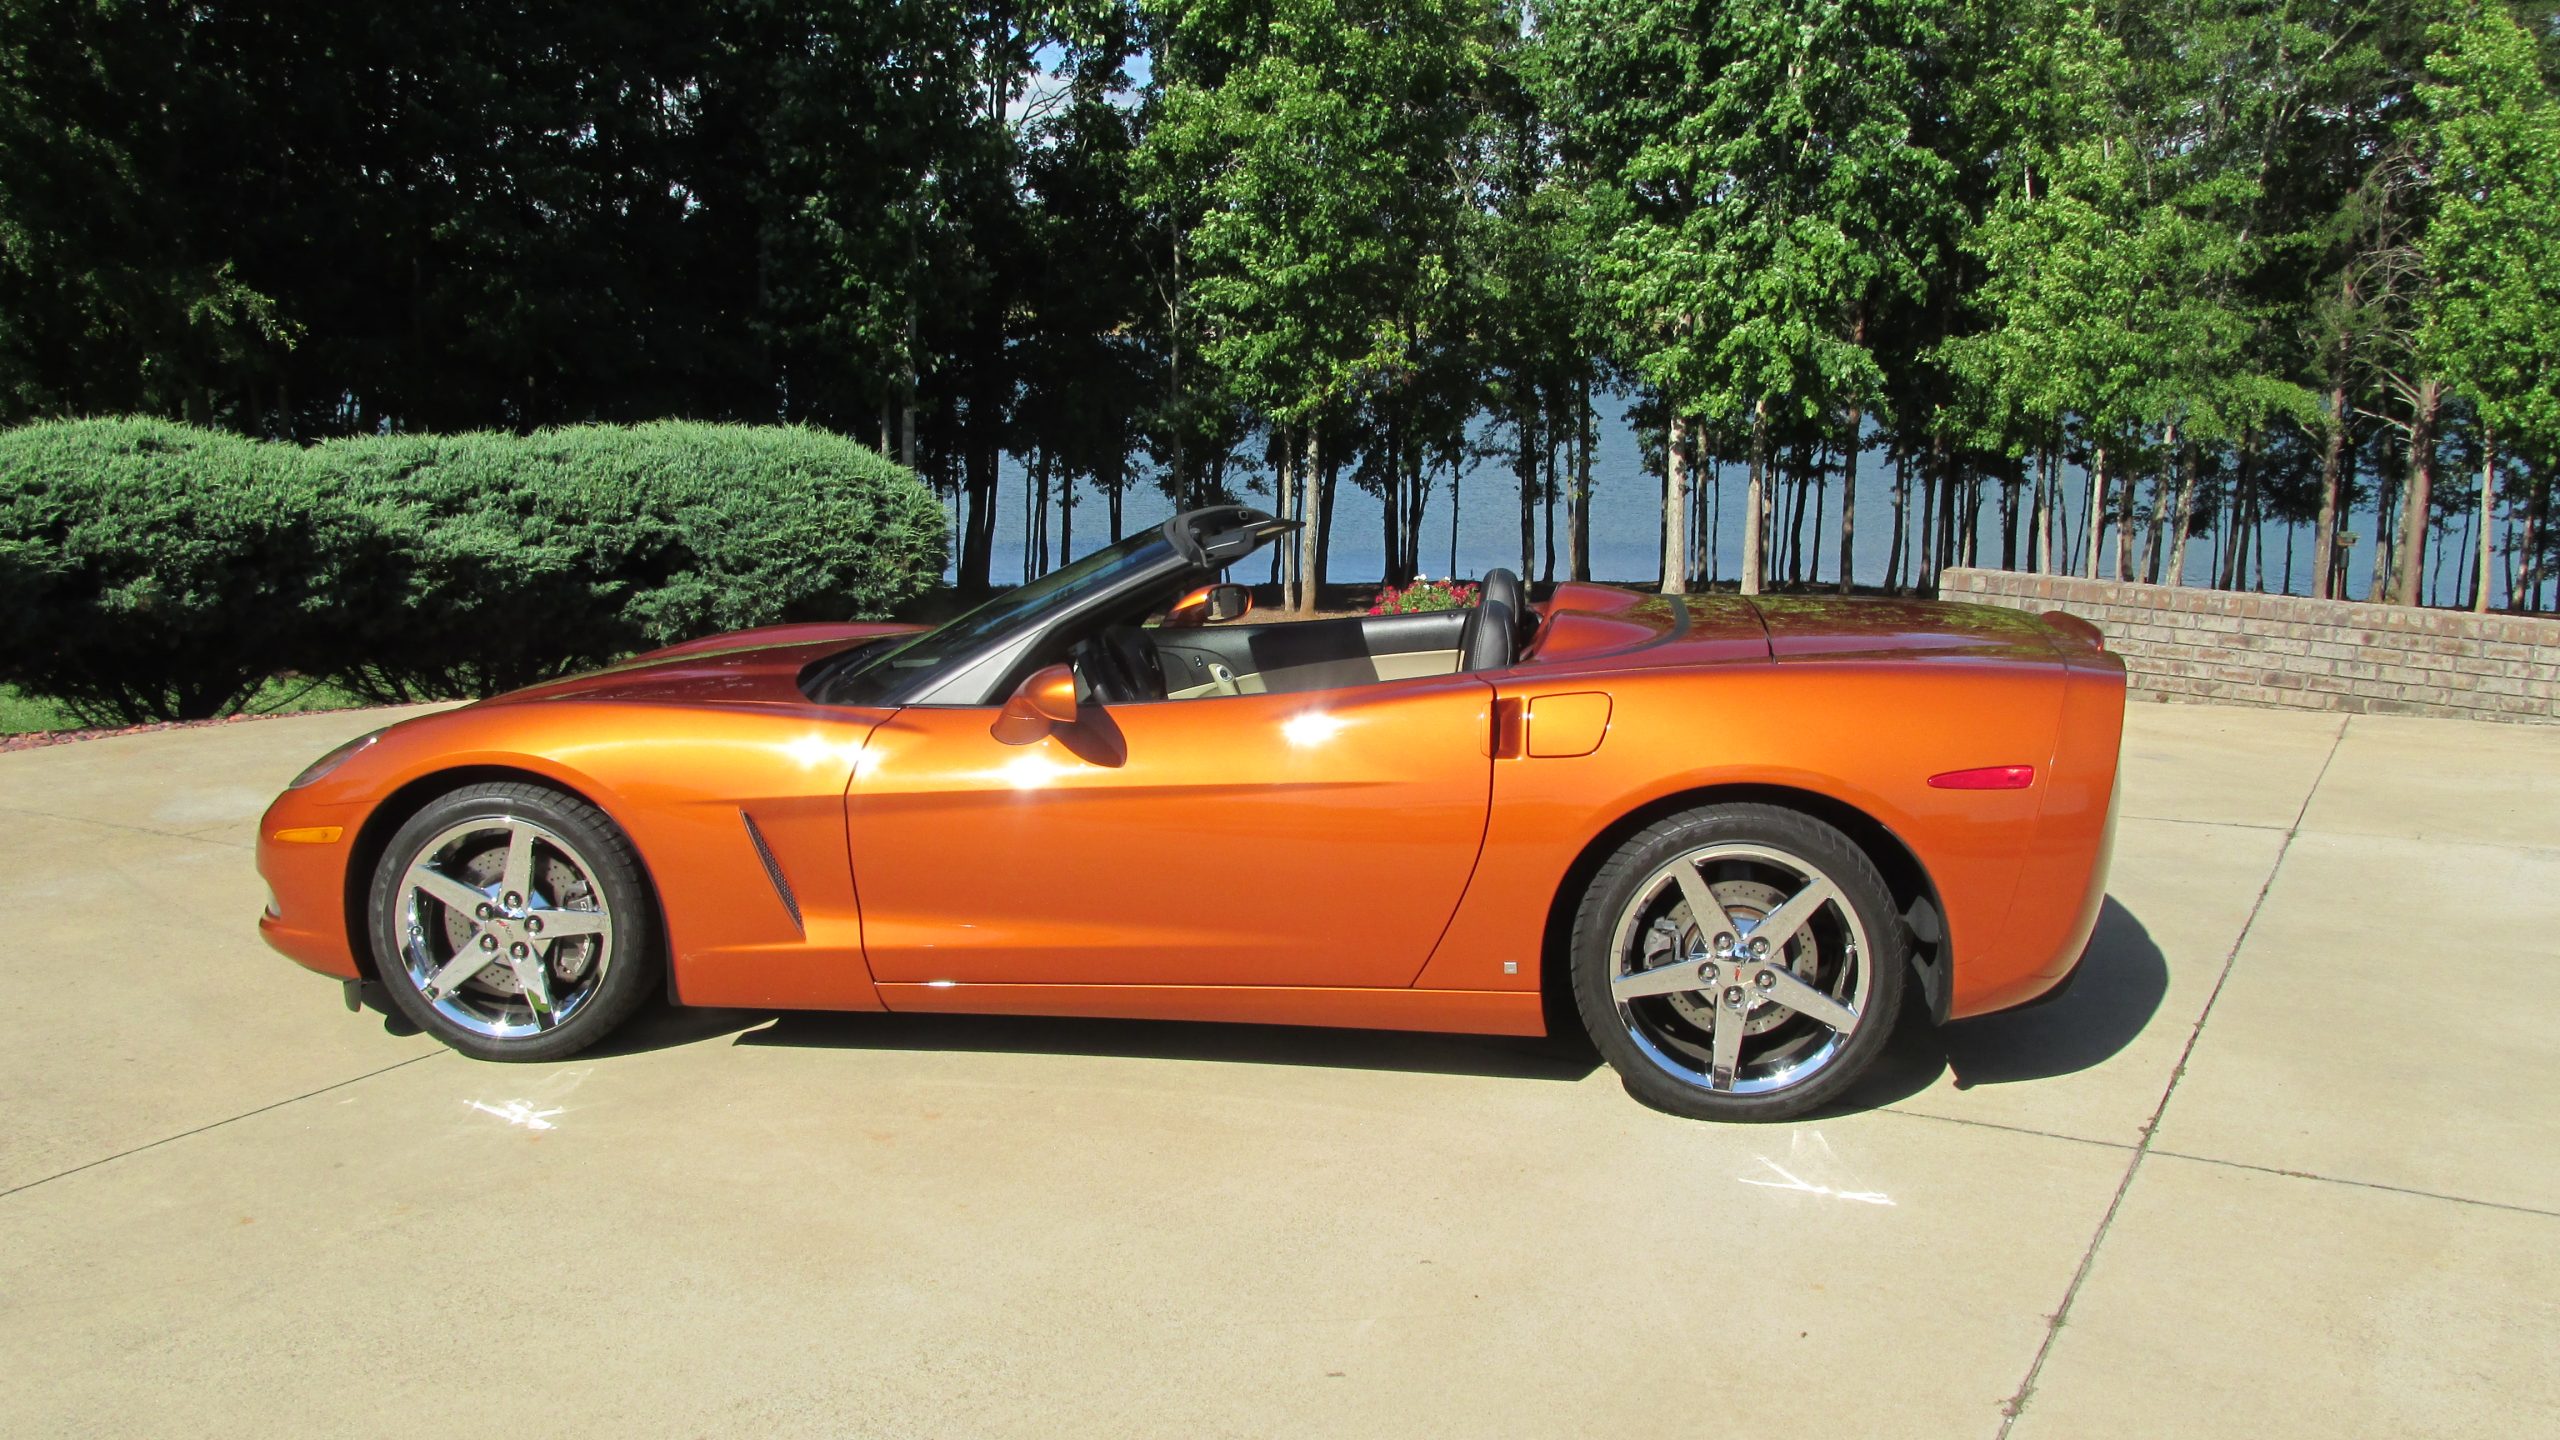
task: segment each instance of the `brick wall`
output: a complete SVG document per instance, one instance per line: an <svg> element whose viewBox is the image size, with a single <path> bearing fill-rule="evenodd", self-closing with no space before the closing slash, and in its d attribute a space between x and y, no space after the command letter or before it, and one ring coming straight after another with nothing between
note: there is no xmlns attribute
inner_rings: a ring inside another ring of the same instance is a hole
<svg viewBox="0 0 2560 1440"><path fill-rule="evenodd" d="M2560 619L2526 618L1954 567L1941 578L1941 598L2035 611L2060 609L2095 623L2128 666L2133 694L2144 698L2350 712L2435 715L2534 723L2560 723Z"/></svg>

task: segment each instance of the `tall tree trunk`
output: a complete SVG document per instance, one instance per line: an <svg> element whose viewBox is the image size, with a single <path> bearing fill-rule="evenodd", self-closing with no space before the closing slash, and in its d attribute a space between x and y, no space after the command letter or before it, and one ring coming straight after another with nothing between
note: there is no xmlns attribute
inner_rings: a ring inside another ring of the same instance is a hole
<svg viewBox="0 0 2560 1440"><path fill-rule="evenodd" d="M1816 446L1813 451L1813 498L1811 506L1812 542L1804 567L1804 579L1810 583L1818 583L1824 518L1828 505L1828 491L1831 469L1825 457L1827 446Z"/></svg>
<svg viewBox="0 0 2560 1440"><path fill-rule="evenodd" d="M2235 470L2232 500L2225 508L2227 534L2219 582L2221 588L2235 590L2244 588L2251 536L2248 526L2248 517L2252 510L2256 480L2257 436L2254 429L2243 433Z"/></svg>
<svg viewBox="0 0 2560 1440"><path fill-rule="evenodd" d="M1720 582L1721 515L1723 469L1721 459L1713 454L1696 455L1698 446L1693 434L1691 445L1696 462L1692 467L1692 488L1697 492L1695 508L1698 518L1693 534L1692 555L1702 558L1706 581L1711 586Z"/></svg>
<svg viewBox="0 0 2560 1440"><path fill-rule="evenodd" d="M1378 489L1377 495L1381 508L1381 584L1402 584L1398 577L1401 564L1401 519L1403 504L1400 469L1401 461L1401 418L1391 413L1385 418L1373 458L1377 468Z"/></svg>
<svg viewBox="0 0 2560 1440"><path fill-rule="evenodd" d="M2000 484L1998 503L2002 558L2001 569L2009 571L2019 570L2018 487L2004 481Z"/></svg>
<svg viewBox="0 0 2560 1440"><path fill-rule="evenodd" d="M2349 424L2346 383L2342 379L2333 383L2329 398L2329 431L2324 444L2319 511L2315 530L2312 565L2314 598L2335 598L2332 575L2338 566L2333 557L2341 517L2338 512L2342 493L2343 465Z"/></svg>
<svg viewBox="0 0 2560 1440"><path fill-rule="evenodd" d="M2052 501L2053 460L2051 447L2039 447L2029 524L2028 551L2028 569L2035 573L2051 573L2055 568L2052 553L2053 538Z"/></svg>
<svg viewBox="0 0 2560 1440"><path fill-rule="evenodd" d="M1290 430L1281 428L1278 437L1276 462L1275 493L1279 518L1286 520L1299 519L1298 508L1303 496L1303 488L1297 479L1298 445ZM1275 567L1282 590L1282 606L1293 613L1300 609L1299 564L1303 548L1303 532L1274 548Z"/></svg>
<svg viewBox="0 0 2560 1440"><path fill-rule="evenodd" d="M1338 456L1326 455L1315 472L1318 478L1315 526L1317 537L1309 585L1314 605L1320 608L1323 588L1329 575L1331 530L1338 493L1338 473L1342 462Z"/></svg>
<svg viewBox="0 0 2560 1440"><path fill-rule="evenodd" d="M1761 594L1766 569L1767 455L1766 400L1755 401L1752 419L1751 445L1744 524L1742 567L1738 588L1743 595Z"/></svg>
<svg viewBox="0 0 2560 1440"><path fill-rule="evenodd" d="M2479 505L2479 529L2478 578L2472 607L2477 614L2488 612L2496 556L2494 514L2496 491L2496 452L2494 430L2484 422L2482 429L2483 451Z"/></svg>
<svg viewBox="0 0 2560 1440"><path fill-rule="evenodd" d="M1525 397L1520 403L1518 413L1519 442L1516 467L1519 488L1520 558L1519 573L1524 576L1535 575L1536 428L1533 404Z"/></svg>
<svg viewBox="0 0 2560 1440"><path fill-rule="evenodd" d="M2528 479L2528 499L2522 528L2516 548L2519 556L2518 592L2513 603L2520 601L2519 608L2530 614L2540 610L2541 574L2539 567L2539 551L2542 540L2550 483L2547 477Z"/></svg>
<svg viewBox="0 0 2560 1440"><path fill-rule="evenodd" d="M956 576L957 588L964 594L984 594L990 589L992 580L992 545L995 517L997 461L991 437L982 438L975 423L963 435L963 483L965 494L965 517L962 529L962 550Z"/></svg>
<svg viewBox="0 0 2560 1440"><path fill-rule="evenodd" d="M1665 487L1662 511L1662 592L1678 595L1687 591L1690 482L1686 459L1687 425L1675 410L1668 420L1665 450Z"/></svg>
<svg viewBox="0 0 2560 1440"><path fill-rule="evenodd" d="M2129 469L2118 481L2116 576L2117 580L2130 580L2135 576L2134 561L2135 507L2138 476Z"/></svg>
<svg viewBox="0 0 2560 1440"><path fill-rule="evenodd" d="M1542 488L1543 554L1542 578L1551 584L1554 579L1556 548L1556 511L1558 468L1555 438L1550 427L1541 448L1544 477Z"/></svg>
<svg viewBox="0 0 2560 1440"><path fill-rule="evenodd" d="M1035 446L1026 487L1024 570L1023 578L1026 583L1047 572L1046 524L1049 489L1048 457L1045 447Z"/></svg>
<svg viewBox="0 0 2560 1440"><path fill-rule="evenodd" d="M2193 445L2180 449L2172 442L2172 462L2177 478L2173 538L2169 554L2167 584L2179 587L2185 585L2186 553L2192 529L2194 498L2196 486L2196 459Z"/></svg>
<svg viewBox="0 0 2560 1440"><path fill-rule="evenodd" d="M1797 446L1793 486L1780 485L1780 503L1788 509L1787 527L1779 537L1784 547L1784 572L1791 585L1803 580L1802 558L1805 547L1804 527L1807 508L1819 461L1810 443ZM1788 507L1787 496L1792 489L1792 504Z"/></svg>
<svg viewBox="0 0 2560 1440"><path fill-rule="evenodd" d="M1891 491L1891 529L1887 559L1884 571L1884 588L1888 594L1899 594L1903 589L1902 569L1908 549L1907 543L1908 455L1897 446L1893 457L1894 475Z"/></svg>
<svg viewBox="0 0 2560 1440"><path fill-rule="evenodd" d="M1399 577L1401 554L1401 507L1396 480L1396 463L1391 454L1384 463L1379 491L1382 514L1381 544L1382 548L1382 583L1390 586L1404 583Z"/></svg>
<svg viewBox="0 0 2560 1440"><path fill-rule="evenodd" d="M2431 511L2436 419L2442 392L2441 382L2430 377L2420 382L2409 433L2408 477L2402 498L2401 536L2394 562L2394 602L2404 605L2419 605Z"/></svg>
<svg viewBox="0 0 2560 1440"><path fill-rule="evenodd" d="M2266 593L2266 531L2265 508L2262 488L2253 481L2249 505L2250 549L2253 574L2252 588L2260 593ZM2286 592L2290 594L2291 532L2286 530Z"/></svg>
<svg viewBox="0 0 2560 1440"><path fill-rule="evenodd" d="M2083 566L2085 577L2092 580L2099 578L2099 570L2104 547L2103 539L2108 511L2107 502L2107 447L2102 443L2093 446L2089 481L2087 515L2088 540Z"/></svg>
<svg viewBox="0 0 2560 1440"><path fill-rule="evenodd" d="M1420 579L1422 574L1423 527L1426 521L1430 470L1428 447L1417 438L1409 442L1406 460L1408 506L1406 518L1403 573L1408 581Z"/></svg>
<svg viewBox="0 0 2560 1440"><path fill-rule="evenodd" d="M1857 490L1860 456L1863 445L1863 409L1854 401L1849 408L1846 446L1843 469L1843 498L1839 550L1838 593L1848 594L1852 587Z"/></svg>
<svg viewBox="0 0 2560 1440"><path fill-rule="evenodd" d="M1300 615L1311 615L1317 610L1322 560L1320 524L1322 478L1319 463L1320 422L1311 418L1306 424L1301 453L1298 460L1299 516L1303 524L1298 536L1298 570L1294 607Z"/></svg>
<svg viewBox="0 0 2560 1440"><path fill-rule="evenodd" d="M1570 566L1572 580L1588 582L1591 578L1590 556L1593 419L1588 376L1576 382L1577 412L1573 496L1570 512L1571 520Z"/></svg>
<svg viewBox="0 0 2560 1440"><path fill-rule="evenodd" d="M1457 574L1458 545L1461 511L1461 490L1463 474L1463 461L1454 458L1451 462L1451 510L1449 536L1449 556L1447 578L1454 580Z"/></svg>
<svg viewBox="0 0 2560 1440"><path fill-rule="evenodd" d="M2389 466L2386 448L2377 444L2377 491L2375 514L2375 548L2368 569L2367 599L2369 603L2388 603L2393 582L2393 562L2398 541L2397 504L2401 489L2400 479Z"/></svg>

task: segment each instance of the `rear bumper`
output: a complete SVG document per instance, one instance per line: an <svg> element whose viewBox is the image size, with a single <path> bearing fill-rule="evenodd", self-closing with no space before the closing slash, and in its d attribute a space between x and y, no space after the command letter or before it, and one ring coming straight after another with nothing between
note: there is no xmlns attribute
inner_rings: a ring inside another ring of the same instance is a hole
<svg viewBox="0 0 2560 1440"><path fill-rule="evenodd" d="M1990 973L1966 974L1967 951L1958 950L1951 1018L1961 1018L2014 1008L2050 995L2077 971L2103 908L2119 804L2119 769L2125 698L2125 675L2115 656L2092 649L2069 664L2054 756L2046 782L2046 796L1995 953L1997 963L1981 967Z"/></svg>

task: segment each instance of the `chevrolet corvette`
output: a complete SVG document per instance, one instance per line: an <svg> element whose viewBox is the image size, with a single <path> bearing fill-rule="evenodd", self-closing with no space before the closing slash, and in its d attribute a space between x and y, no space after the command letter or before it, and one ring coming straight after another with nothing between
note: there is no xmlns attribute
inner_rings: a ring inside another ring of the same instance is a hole
<svg viewBox="0 0 2560 1440"><path fill-rule="evenodd" d="M1183 513L932 628L856 623L786 625L696 640L588 674L405 720L332 750L297 777L262 818L257 857L272 897L259 926L273 947L477 1058L550 1061L595 1043L653 996L700 1007L1135 1017L1534 1035L1578 1025L1639 1101L1700 1119L1783 1119L1838 1099L1875 1061L1895 1023L1974 1016L2042 998L2071 976L2099 913L2112 832L2126 678L2094 628L2076 618L1909 600L1663 595L1563 582L1535 603L1507 570L1487 574L1470 609L1261 623L1228 573L1295 524L1231 505Z"/></svg>

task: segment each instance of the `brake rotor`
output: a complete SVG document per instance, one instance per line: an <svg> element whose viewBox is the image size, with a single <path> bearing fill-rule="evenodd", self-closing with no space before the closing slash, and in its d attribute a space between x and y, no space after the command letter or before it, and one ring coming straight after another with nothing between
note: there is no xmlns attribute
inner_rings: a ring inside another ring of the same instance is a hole
<svg viewBox="0 0 2560 1440"><path fill-rule="evenodd" d="M556 856L536 854L535 887L554 908L590 908L592 901L590 887L577 870ZM564 983L574 983L590 969L599 945L599 936L581 936L554 941L549 947L548 960L553 977ZM482 848L459 867L460 878L475 887L484 889L498 884L504 869L507 848L503 843ZM516 996L522 993L521 983L505 963L492 963L465 982L467 986L501 996ZM471 941L476 927L474 917L447 906L443 915L448 954L459 954Z"/></svg>

